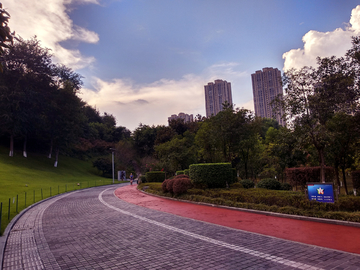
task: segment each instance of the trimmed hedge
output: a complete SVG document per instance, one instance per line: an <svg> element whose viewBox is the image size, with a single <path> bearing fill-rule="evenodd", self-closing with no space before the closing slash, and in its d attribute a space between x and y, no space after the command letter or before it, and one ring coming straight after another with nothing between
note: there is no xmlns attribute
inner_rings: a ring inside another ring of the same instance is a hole
<svg viewBox="0 0 360 270"><path fill-rule="evenodd" d="M189 172L190 170L189 169L185 169L184 172L185 175L189 176Z"/></svg>
<svg viewBox="0 0 360 270"><path fill-rule="evenodd" d="M163 182L165 179L165 172L161 171L151 171L146 173L146 181L149 182Z"/></svg>
<svg viewBox="0 0 360 270"><path fill-rule="evenodd" d="M182 171L176 171L175 175L177 175L175 176L185 174L184 171L185 170L180 170Z"/></svg>
<svg viewBox="0 0 360 270"><path fill-rule="evenodd" d="M205 164L196 164L190 165L189 172L190 178L195 186L205 188L225 188L227 182L228 186L234 182L233 171L230 163L207 163Z"/></svg>

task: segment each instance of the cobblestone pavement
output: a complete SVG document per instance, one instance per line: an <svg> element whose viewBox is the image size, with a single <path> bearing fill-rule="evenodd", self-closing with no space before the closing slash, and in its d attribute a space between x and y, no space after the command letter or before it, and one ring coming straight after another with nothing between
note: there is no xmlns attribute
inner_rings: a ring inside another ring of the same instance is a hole
<svg viewBox="0 0 360 270"><path fill-rule="evenodd" d="M18 221L11 230L5 250L3 265L3 270L18 269L177 269L336 269L360 269L360 256L349 253L316 247L233 229L144 208L123 201L114 196L114 191L119 185L82 190L58 196L28 210Z"/></svg>

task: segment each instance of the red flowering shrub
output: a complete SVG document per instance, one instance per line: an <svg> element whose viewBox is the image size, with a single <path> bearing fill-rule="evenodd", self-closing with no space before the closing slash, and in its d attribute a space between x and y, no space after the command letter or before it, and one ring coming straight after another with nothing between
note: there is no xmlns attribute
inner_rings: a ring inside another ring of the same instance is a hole
<svg viewBox="0 0 360 270"><path fill-rule="evenodd" d="M166 180L167 182L166 188L168 192L173 193L173 184L175 180L176 179L168 179Z"/></svg>
<svg viewBox="0 0 360 270"><path fill-rule="evenodd" d="M185 193L188 189L192 187L192 185L191 180L187 177L188 178L184 177L185 178L180 178L174 179L173 186L172 185L173 191L173 193L177 195Z"/></svg>
<svg viewBox="0 0 360 270"><path fill-rule="evenodd" d="M164 193L168 192L167 188L167 184L169 180L168 178L167 180L163 181L162 184L162 190Z"/></svg>

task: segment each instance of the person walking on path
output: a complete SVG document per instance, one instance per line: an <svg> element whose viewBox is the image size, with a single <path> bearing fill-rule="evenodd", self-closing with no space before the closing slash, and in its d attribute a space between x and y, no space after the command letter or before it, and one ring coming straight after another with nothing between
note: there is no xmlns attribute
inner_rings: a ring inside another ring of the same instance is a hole
<svg viewBox="0 0 360 270"><path fill-rule="evenodd" d="M132 185L134 177L132 173L130 175L130 184Z"/></svg>

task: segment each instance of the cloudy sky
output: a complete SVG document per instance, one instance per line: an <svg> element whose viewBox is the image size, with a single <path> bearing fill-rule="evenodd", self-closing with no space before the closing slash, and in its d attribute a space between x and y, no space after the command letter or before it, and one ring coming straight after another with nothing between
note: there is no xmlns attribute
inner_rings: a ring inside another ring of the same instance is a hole
<svg viewBox="0 0 360 270"><path fill-rule="evenodd" d="M167 124L167 117L180 112L205 115L204 85L216 79L226 80L232 84L233 101L237 107L253 109L253 100L251 82L251 74L265 67L274 67L283 71L291 67L300 68L305 65L316 65L316 56L342 56L351 45L351 36L360 35L360 0L93 0L2 0L3 6L11 15L10 26L12 31L26 39L36 35L44 47L51 48L54 55L54 61L63 63L85 77L80 97L101 112L111 113L116 117L117 125L133 130L141 124L152 125Z"/></svg>

